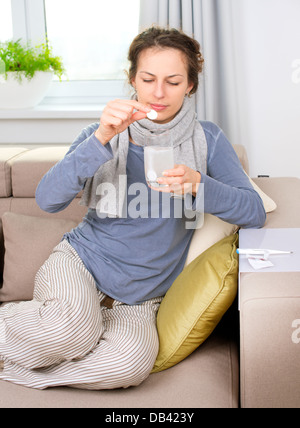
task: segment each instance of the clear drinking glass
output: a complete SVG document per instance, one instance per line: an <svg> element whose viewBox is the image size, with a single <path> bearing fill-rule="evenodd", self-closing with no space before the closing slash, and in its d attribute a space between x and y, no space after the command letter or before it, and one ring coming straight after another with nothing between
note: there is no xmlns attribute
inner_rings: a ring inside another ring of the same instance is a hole
<svg viewBox="0 0 300 428"><path fill-rule="evenodd" d="M157 179L163 176L163 171L174 168L174 159L173 146L171 145L170 136L168 132L166 132L159 135L152 135L146 138L146 144L144 148L144 155L145 175L147 184L153 187L167 187L167 185L157 183Z"/></svg>

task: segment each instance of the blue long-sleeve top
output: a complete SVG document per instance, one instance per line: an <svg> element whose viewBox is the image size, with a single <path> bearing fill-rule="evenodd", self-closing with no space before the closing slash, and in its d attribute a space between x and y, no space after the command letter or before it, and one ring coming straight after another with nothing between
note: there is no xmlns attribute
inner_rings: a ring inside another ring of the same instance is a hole
<svg viewBox="0 0 300 428"><path fill-rule="evenodd" d="M74 229L63 237L72 245L95 280L97 288L109 296L128 304L137 304L154 297L163 296L183 269L194 230L187 227L182 200L170 198L170 194L163 194L146 187L143 148L130 143L127 161L127 196L128 214L126 218L99 218L95 210L89 209L82 222ZM217 216L226 221L244 228L255 228L264 226L266 216L262 200L253 188L245 174L234 150L221 129L211 122L201 122L206 136L208 148L207 165L207 174L201 174L201 191L204 195L204 211ZM99 124L92 124L81 132L64 158L48 171L37 187L36 200L41 209L53 213L65 209L83 188L87 179L94 176L99 167L114 156L109 143L104 147L93 134ZM147 196L143 195L141 189L147 189ZM143 186L134 188L137 183Z"/></svg>

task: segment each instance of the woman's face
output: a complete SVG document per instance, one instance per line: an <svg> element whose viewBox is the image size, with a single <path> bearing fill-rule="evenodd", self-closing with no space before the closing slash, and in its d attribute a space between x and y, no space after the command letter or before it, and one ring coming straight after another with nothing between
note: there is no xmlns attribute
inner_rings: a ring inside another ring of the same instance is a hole
<svg viewBox="0 0 300 428"><path fill-rule="evenodd" d="M137 93L138 101L149 106L159 114L156 123L168 123L174 118L182 106L185 95L190 92L193 86L188 80L188 72L184 54L180 50L168 48L166 49L150 48L141 52L138 62L137 72L135 77L131 82Z"/></svg>

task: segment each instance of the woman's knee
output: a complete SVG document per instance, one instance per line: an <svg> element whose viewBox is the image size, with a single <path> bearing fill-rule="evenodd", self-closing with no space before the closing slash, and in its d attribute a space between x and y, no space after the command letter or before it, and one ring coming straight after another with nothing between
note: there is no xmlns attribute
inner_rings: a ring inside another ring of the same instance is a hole
<svg viewBox="0 0 300 428"><path fill-rule="evenodd" d="M146 346L145 344L140 346L139 345L131 350L131 358L128 358L128 352L127 356L128 360L124 359L123 367L124 367L122 372L120 372L120 387L126 388L132 386L136 386L140 384L149 377L155 363L156 358L158 353L159 345L158 339L156 335L153 337L149 337Z"/></svg>
<svg viewBox="0 0 300 428"><path fill-rule="evenodd" d="M95 312L100 312L99 301L96 285L93 277L79 260L67 256L63 253L52 253L50 257L38 271L35 278L34 299L44 302L61 302L62 311L70 314L73 318L77 317L87 320L95 316Z"/></svg>
<svg viewBox="0 0 300 428"><path fill-rule="evenodd" d="M121 377L120 382L122 388L127 388L133 386L138 386L148 378L152 370L154 363L153 364L148 362L148 363L143 362L143 364L135 365L131 367L120 376Z"/></svg>
<svg viewBox="0 0 300 428"><path fill-rule="evenodd" d="M94 352L88 356L84 363L83 368L84 377L88 376L89 382L84 384L82 387L96 390L118 388L126 388L139 385L148 378L152 370L157 356L159 344L157 336L154 333L153 337L149 336L147 340L141 340L134 343L128 338L122 342L121 337L118 341L115 337L113 342L111 342L105 331L103 336Z"/></svg>
<svg viewBox="0 0 300 428"><path fill-rule="evenodd" d="M76 387L81 388L95 390L115 389L122 388L128 388L132 386L137 386L139 385L148 378L151 372L153 365L143 364L132 364L124 366L124 361L121 360L116 363L114 368L110 368L109 373L99 364L97 370L91 366L86 368L84 372L84 378L88 377L88 382L82 379L84 383L82 385L77 383Z"/></svg>
<svg viewBox="0 0 300 428"><path fill-rule="evenodd" d="M58 300L52 300L44 303L39 310L40 324L43 338L43 342L47 343L47 348L50 353L54 355L61 355L62 359L68 359L80 358L84 356L96 346L102 333L102 323L101 312L95 313L87 316L86 310L78 307L76 309L70 302Z"/></svg>
<svg viewBox="0 0 300 428"><path fill-rule="evenodd" d="M44 332L51 332L54 336L48 335L49 340L56 341L58 348L73 349L72 354L72 359L83 355L97 344L102 333L102 319L100 306L97 291L93 279L90 274L67 258L60 256L59 257L52 255L40 269L36 276L34 298L43 304L40 310L40 317L41 327Z"/></svg>

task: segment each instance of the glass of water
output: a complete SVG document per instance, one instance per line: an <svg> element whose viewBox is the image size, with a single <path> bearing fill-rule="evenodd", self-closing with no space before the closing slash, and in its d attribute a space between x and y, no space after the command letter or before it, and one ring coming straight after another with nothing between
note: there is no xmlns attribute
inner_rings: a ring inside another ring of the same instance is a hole
<svg viewBox="0 0 300 428"><path fill-rule="evenodd" d="M146 144L144 148L144 158L145 174L146 180L148 185L152 187L169 187L165 184L159 184L157 181L158 178L163 176L163 171L174 168L174 158L173 147L169 138L169 133L165 131L165 133L158 135L146 137Z"/></svg>

